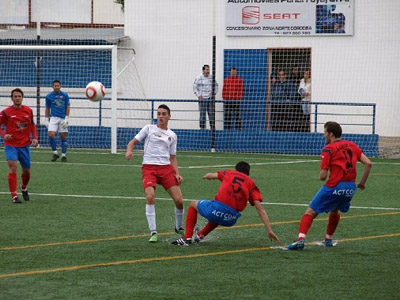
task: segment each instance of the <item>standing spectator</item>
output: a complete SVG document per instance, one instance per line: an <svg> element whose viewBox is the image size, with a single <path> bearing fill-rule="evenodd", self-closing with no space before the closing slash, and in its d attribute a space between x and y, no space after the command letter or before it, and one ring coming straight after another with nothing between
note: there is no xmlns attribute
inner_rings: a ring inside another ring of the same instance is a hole
<svg viewBox="0 0 400 300"><path fill-rule="evenodd" d="M290 122L291 122L290 131L301 131L303 117L301 105L292 103L294 104L289 105L288 110L288 114ZM298 65L294 65L291 70L291 72L288 78L292 83L295 91L294 99L293 100L297 102L301 102L301 98L297 91L298 91L301 79L300 69L299 69Z"/></svg>
<svg viewBox="0 0 400 300"><path fill-rule="evenodd" d="M141 129L139 133L128 143L125 157L129 161L133 156L133 148L141 141L145 141L142 169L142 180L143 186L146 196L146 215L151 235L149 242L153 243L157 242L156 214L155 207L155 190L157 184L161 184L170 195L175 204L175 218L176 216L175 229L176 233L183 234L182 224L184 216L183 197L179 185L183 182L183 178L179 173L176 156L177 142L177 135L167 126L171 116L169 107L163 104L158 107L157 114L157 125L148 125Z"/></svg>
<svg viewBox="0 0 400 300"><path fill-rule="evenodd" d="M204 65L202 68L202 74L196 77L193 86L193 90L199 101L199 105L200 117L199 123L200 129L206 129L206 113L208 114L211 130L215 129L215 109L214 104L212 100L212 75L210 75L210 69L209 65ZM215 85L214 96L218 91L218 84L215 80Z"/></svg>
<svg viewBox="0 0 400 300"><path fill-rule="evenodd" d="M303 132L309 132L310 130L310 122L311 104L310 106L311 98L311 74L309 70L304 71L304 77L301 79L298 91L298 93L301 97L302 105L301 103L302 108L302 112L299 129Z"/></svg>
<svg viewBox="0 0 400 300"><path fill-rule="evenodd" d="M70 103L68 93L61 91L61 84L59 80L54 80L52 85L53 91L49 93L46 97L46 108L45 110L46 126L48 129L49 142L53 152L52 161L56 161L59 157L57 150L57 145L55 137L56 133L59 132L61 143L62 158L61 159L62 163L67 161L66 155L67 149L67 138L69 121L70 107Z"/></svg>
<svg viewBox="0 0 400 300"><path fill-rule="evenodd" d="M291 73L288 79L290 81L291 81L296 91L298 90L300 84L301 78L300 70L298 66L296 65L295 64L292 68ZM300 100L300 99L296 93L295 99L293 100Z"/></svg>
<svg viewBox="0 0 400 300"><path fill-rule="evenodd" d="M222 97L224 101L223 105L224 107L224 130L231 130L231 122L233 113L235 117L235 126L236 130L241 130L242 124L240 113L240 105L243 94L243 81L241 77L237 75L237 71L236 67L232 66L230 70L231 75L227 77L224 81L222 93Z"/></svg>
<svg viewBox="0 0 400 300"><path fill-rule="evenodd" d="M17 88L11 91L11 99L13 104L5 109L0 113L0 135L4 138L5 156L9 166L8 183L13 203L21 203L21 201L18 197L17 188L17 161L19 161L22 169L20 189L25 201L29 201L30 199L27 187L30 180L30 170L31 166L30 145L36 147L38 144L36 126L34 122L32 109L28 106L22 105L24 93L21 89ZM1 126L1 123L5 125L6 131L4 132ZM31 135L33 138L31 141Z"/></svg>
<svg viewBox="0 0 400 300"><path fill-rule="evenodd" d="M295 98L296 91L293 85L286 77L286 73L282 68L278 73L278 79L272 87L271 104L271 120L272 130L277 131L286 131L290 130L291 120L289 115L288 117L288 102L293 101Z"/></svg>
<svg viewBox="0 0 400 300"><path fill-rule="evenodd" d="M329 218L325 238L323 245L329 247L333 246L332 239L340 220L340 211L344 213L348 211L350 207L350 202L356 191L357 161L361 162L364 166L363 175L357 187L364 190L372 165L369 159L356 144L350 141L341 140L342 130L341 126L335 122L328 122L324 124L324 135L327 145L322 149L319 179L324 182L329 175L328 181L323 185L311 201L300 222L297 241L288 246L288 250L302 250L304 247L306 236L313 221L320 213L329 212Z"/></svg>

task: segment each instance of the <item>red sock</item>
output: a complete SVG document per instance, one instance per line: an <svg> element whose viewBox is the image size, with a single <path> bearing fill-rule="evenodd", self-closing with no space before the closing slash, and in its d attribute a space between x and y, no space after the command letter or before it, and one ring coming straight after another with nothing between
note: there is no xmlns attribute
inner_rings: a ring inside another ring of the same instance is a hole
<svg viewBox="0 0 400 300"><path fill-rule="evenodd" d="M327 236L328 236L332 237L335 232L337 227L340 220L340 213L334 214L330 213L329 215L329 219L327 227Z"/></svg>
<svg viewBox="0 0 400 300"><path fill-rule="evenodd" d="M17 174L15 173L9 173L8 178L9 191L11 192L11 197L13 198L17 196Z"/></svg>
<svg viewBox="0 0 400 300"><path fill-rule="evenodd" d="M21 176L22 180L21 188L24 189L26 189L27 184L28 185L30 178L30 172L22 172Z"/></svg>
<svg viewBox="0 0 400 300"><path fill-rule="evenodd" d="M197 222L197 211L194 207L190 206L187 213L186 222L185 235L185 239L191 239L193 234L194 228Z"/></svg>
<svg viewBox="0 0 400 300"><path fill-rule="evenodd" d="M299 229L299 236L298 240L305 239L306 236L310 227L311 227L313 221L313 217L312 216L308 214L304 214L300 222Z"/></svg>
<svg viewBox="0 0 400 300"><path fill-rule="evenodd" d="M203 237L207 235L217 227L219 226L217 225L219 224L215 223L208 222L204 228L198 232L199 236L203 236Z"/></svg>

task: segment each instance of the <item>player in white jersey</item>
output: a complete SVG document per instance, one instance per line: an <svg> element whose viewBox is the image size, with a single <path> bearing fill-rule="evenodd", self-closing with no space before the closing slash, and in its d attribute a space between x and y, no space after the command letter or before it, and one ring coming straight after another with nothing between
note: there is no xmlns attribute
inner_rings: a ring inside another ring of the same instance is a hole
<svg viewBox="0 0 400 300"><path fill-rule="evenodd" d="M175 203L175 215L176 219L175 232L183 235L184 231L182 224L184 216L183 197L179 185L183 182L183 178L179 173L176 156L177 142L177 136L172 130L168 129L168 123L171 116L169 107L163 104L158 107L157 114L157 125L147 125L127 144L126 159L129 160L133 157L133 149L140 141L145 141L142 168L142 176L143 186L146 196L146 215L151 235L149 242L157 242L156 216L155 209L155 190L157 184L161 184L170 195Z"/></svg>

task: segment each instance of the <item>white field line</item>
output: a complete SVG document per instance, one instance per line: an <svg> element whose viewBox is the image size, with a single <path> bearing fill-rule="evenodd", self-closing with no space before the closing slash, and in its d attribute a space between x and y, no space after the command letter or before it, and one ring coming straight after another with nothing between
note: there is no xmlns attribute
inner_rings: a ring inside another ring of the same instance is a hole
<svg viewBox="0 0 400 300"><path fill-rule="evenodd" d="M125 165L117 164L107 164L85 163L77 163L69 162L65 165L74 166L74 165L79 166L94 166L117 167L127 167L140 168L143 166L140 164L123 164ZM253 163L250 165L255 166L268 165L287 164L306 163L315 162L319 162L319 160L295 160L291 161L285 161L269 162ZM213 164L215 165L192 166L179 166L179 169L195 169L216 168L221 168L234 167L235 165L236 164L217 165ZM32 162L32 164L42 164L53 165L56 163L52 162ZM8 163L5 161L0 161L0 163Z"/></svg>
<svg viewBox="0 0 400 300"><path fill-rule="evenodd" d="M64 198L62 197L71 198L82 198L105 199L141 200L145 200L146 198L142 196L117 196L95 195L85 195L63 194L37 193L31 193L30 191L30 195L34 195L48 197L55 197ZM351 206L352 209L380 210L400 210L400 208L380 207L371 207ZM287 206L293 206L308 207L308 204L284 203L262 202L263 205ZM161 201L172 201L172 198L156 198L156 200ZM184 199L185 202L191 202L189 201L200 200L198 199ZM11 194L8 192L0 192L1 195L6 195Z"/></svg>

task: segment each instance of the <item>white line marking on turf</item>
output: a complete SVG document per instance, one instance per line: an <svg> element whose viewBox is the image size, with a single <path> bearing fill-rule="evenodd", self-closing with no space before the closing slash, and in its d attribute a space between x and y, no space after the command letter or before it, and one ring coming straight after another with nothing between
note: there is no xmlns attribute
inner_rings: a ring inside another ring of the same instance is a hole
<svg viewBox="0 0 400 300"><path fill-rule="evenodd" d="M254 166L269 165L288 164L304 163L315 162L319 162L319 160L295 160L291 161L283 161L271 162L253 163L250 165ZM228 164L226 165L222 165L202 166L195 166L183 167L179 167L180 169L183 168L195 169L198 168L222 168L235 166L235 164Z"/></svg>
<svg viewBox="0 0 400 300"><path fill-rule="evenodd" d="M400 210L400 208L381 207L367 207L351 206L351 209L362 209L381 210ZM268 205L272 205L291 206L299 206L308 207L309 205L310 204L305 204L287 203L276 203L268 202L264 202L261 204Z"/></svg>
<svg viewBox="0 0 400 300"><path fill-rule="evenodd" d="M117 167L126 167L141 168L142 164L113 164L91 163L79 163L69 162L65 165L74 166L94 166ZM252 163L253 166L270 165L289 164L306 163L315 162L319 162L319 160L296 160L292 161L284 161L268 162L256 163ZM180 166L179 169L200 169L221 168L234 167L236 164L227 164L225 165L214 165L192 166ZM54 165L55 162L30 162L33 164L39 164ZM6 161L0 162L1 163L7 163Z"/></svg>
<svg viewBox="0 0 400 300"><path fill-rule="evenodd" d="M145 200L146 198L142 196L118 196L96 195L85 195L63 194L39 193L31 193L30 191L30 195L58 197L81 198L89 198L112 199L126 199ZM262 202L263 205L289 206L295 206L308 207L309 204L287 203ZM351 206L352 209L359 209L382 210L400 210L400 208L380 207L365 207ZM172 201L172 198L156 198L156 200L167 201ZM200 200L198 199L184 199L185 202L191 201ZM0 192L3 196L5 194L9 194L9 192Z"/></svg>

